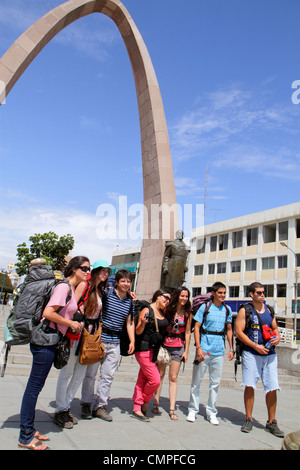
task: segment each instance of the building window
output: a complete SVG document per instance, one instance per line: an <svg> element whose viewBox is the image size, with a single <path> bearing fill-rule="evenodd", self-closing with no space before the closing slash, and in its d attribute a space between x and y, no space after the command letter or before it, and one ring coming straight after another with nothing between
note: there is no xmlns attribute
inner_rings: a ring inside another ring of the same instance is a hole
<svg viewBox="0 0 300 470"><path fill-rule="evenodd" d="M243 231L236 231L238 232L233 232L232 237L232 244L233 248L238 248L242 247L243 239Z"/></svg>
<svg viewBox="0 0 300 470"><path fill-rule="evenodd" d="M286 297L286 284L278 284L277 287L277 297Z"/></svg>
<svg viewBox="0 0 300 470"><path fill-rule="evenodd" d="M257 267L257 259L250 259L245 261L245 271L256 271Z"/></svg>
<svg viewBox="0 0 300 470"><path fill-rule="evenodd" d="M196 253L199 254L203 253L205 252L206 240L205 238L200 238L202 239L197 239L196 244Z"/></svg>
<svg viewBox="0 0 300 470"><path fill-rule="evenodd" d="M211 275L215 273L215 264L209 264L208 267L208 274Z"/></svg>
<svg viewBox="0 0 300 470"><path fill-rule="evenodd" d="M288 221L283 222L279 223L279 241L286 240L288 240Z"/></svg>
<svg viewBox="0 0 300 470"><path fill-rule="evenodd" d="M195 276L199 275L203 275L203 265L196 265L198 266L194 266L194 274Z"/></svg>
<svg viewBox="0 0 300 470"><path fill-rule="evenodd" d="M234 298L238 298L239 296L239 286L230 286L229 289L229 297Z"/></svg>
<svg viewBox="0 0 300 470"><path fill-rule="evenodd" d="M192 296L194 297L198 295L201 295L201 287L195 287L197 288L193 288L192 291Z"/></svg>
<svg viewBox="0 0 300 470"><path fill-rule="evenodd" d="M217 272L218 274L222 274L226 273L226 263L224 262L222 263L218 263L217 266Z"/></svg>
<svg viewBox="0 0 300 470"><path fill-rule="evenodd" d="M258 243L258 228L252 228L247 230L247 246L257 245Z"/></svg>
<svg viewBox="0 0 300 470"><path fill-rule="evenodd" d="M276 224L271 224L273 225L268 225L263 227L263 237L264 243L268 243L275 242L276 240Z"/></svg>
<svg viewBox="0 0 300 470"><path fill-rule="evenodd" d="M250 293L249 286L244 286L244 297L250 297Z"/></svg>
<svg viewBox="0 0 300 470"><path fill-rule="evenodd" d="M211 252L215 252L217 247L217 236L213 236L212 238L211 236L210 243L210 250Z"/></svg>
<svg viewBox="0 0 300 470"><path fill-rule="evenodd" d="M268 257L266 258L262 258L262 270L267 270L274 269L275 267L275 257Z"/></svg>
<svg viewBox="0 0 300 470"><path fill-rule="evenodd" d="M231 272L235 273L236 272L241 272L241 261L234 261L232 262L231 263Z"/></svg>
<svg viewBox="0 0 300 470"><path fill-rule="evenodd" d="M278 267L279 269L286 268L287 268L287 255L283 256L278 256Z"/></svg>
<svg viewBox="0 0 300 470"><path fill-rule="evenodd" d="M265 295L265 297L274 297L274 285L264 285Z"/></svg>
<svg viewBox="0 0 300 470"><path fill-rule="evenodd" d="M300 254L297 254L296 257L296 266L299 267L300 267Z"/></svg>
<svg viewBox="0 0 300 470"><path fill-rule="evenodd" d="M219 250L227 250L228 248L228 234L222 234L224 235L219 235Z"/></svg>
<svg viewBox="0 0 300 470"><path fill-rule="evenodd" d="M300 219L296 219L296 237L299 238L300 238Z"/></svg>

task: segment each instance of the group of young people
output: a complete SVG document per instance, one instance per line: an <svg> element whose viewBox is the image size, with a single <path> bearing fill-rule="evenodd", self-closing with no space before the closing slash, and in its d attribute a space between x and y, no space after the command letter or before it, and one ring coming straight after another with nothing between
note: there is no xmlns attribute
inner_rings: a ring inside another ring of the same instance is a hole
<svg viewBox="0 0 300 470"><path fill-rule="evenodd" d="M214 425L218 425L216 402L221 379L226 335L229 343L229 361L234 358L233 345L232 310L224 304L227 288L221 283L215 283L212 287L212 300L207 311L207 304L202 304L193 318L190 291L184 286L171 293L164 289L157 289L149 304L145 304L134 321L135 295L130 292L131 282L131 272L121 269L115 274L115 286L108 289L109 265L105 260L97 260L90 270L90 259L77 255L67 265L64 275L69 284L59 282L43 313L43 318L50 321L49 332L55 333L57 328L63 336L70 330L79 337L70 341L70 355L67 365L61 369L57 382L56 395L56 407L53 422L63 428L71 428L79 422L71 413L72 401L81 385L81 417L86 420L96 417L109 422L113 419L107 408L109 396L115 372L119 364L121 335L125 325L129 339L128 354L134 354L140 367L132 398L133 404L132 418L148 422L147 409L150 402L154 398L152 413L160 416L159 399L167 365L157 362L157 356L160 346L164 347L170 355L169 380L170 419L176 421L178 417L175 410L177 390L177 380L181 363L187 361L193 324L196 350L194 362L187 421L194 422L199 411L200 385L206 371L209 370L209 396L206 408L207 419ZM256 383L261 375L264 382L268 412L267 430L283 438L275 420L276 400L276 391L278 387L276 355L273 348L280 340L275 318L271 316L263 301L263 286L255 282L250 288L253 311L249 332L246 327L246 314L241 308L236 321L236 335L245 345L242 368L245 393L246 421L241 431L248 432L252 429L252 413ZM34 428L36 402L54 361L56 346L38 346L31 343L30 347L33 358L32 368L23 397L20 415L20 431L18 445L31 450L46 450L48 437ZM78 359L80 335L84 327L91 333L96 332L100 321L102 325L102 342L105 348L104 358L99 362L89 365L82 365ZM263 339L251 325L257 325L256 315L262 315L263 319L275 332L271 350L265 348ZM66 301L70 285L72 293L71 299ZM99 377L96 385L98 370Z"/></svg>

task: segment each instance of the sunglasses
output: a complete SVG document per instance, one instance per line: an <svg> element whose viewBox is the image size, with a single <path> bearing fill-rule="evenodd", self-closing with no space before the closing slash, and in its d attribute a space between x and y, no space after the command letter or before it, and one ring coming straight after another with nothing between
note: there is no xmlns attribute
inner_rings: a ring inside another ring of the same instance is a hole
<svg viewBox="0 0 300 470"><path fill-rule="evenodd" d="M85 273L90 271L90 268L86 266L81 266L77 269L81 269L81 271L85 272Z"/></svg>
<svg viewBox="0 0 300 470"><path fill-rule="evenodd" d="M168 301L170 301L170 297L166 295L162 294L163 297Z"/></svg>
<svg viewBox="0 0 300 470"><path fill-rule="evenodd" d="M263 291L256 291L255 294L260 295L258 296L265 295L265 292Z"/></svg>

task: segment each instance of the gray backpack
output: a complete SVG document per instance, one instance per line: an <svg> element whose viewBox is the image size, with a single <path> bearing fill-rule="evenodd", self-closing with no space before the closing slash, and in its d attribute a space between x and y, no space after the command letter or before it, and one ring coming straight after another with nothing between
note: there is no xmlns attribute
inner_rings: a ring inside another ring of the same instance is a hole
<svg viewBox="0 0 300 470"><path fill-rule="evenodd" d="M52 270L51 266L41 264L30 267L29 272L23 284L21 285L18 298L8 317L5 327L4 336L6 346L17 345L22 345L30 343L41 344L33 339L39 332L45 321L41 322L43 312L51 296L56 285L61 282L69 283L67 280L57 280ZM72 293L70 285L66 302L70 301ZM55 339L52 337L51 342Z"/></svg>

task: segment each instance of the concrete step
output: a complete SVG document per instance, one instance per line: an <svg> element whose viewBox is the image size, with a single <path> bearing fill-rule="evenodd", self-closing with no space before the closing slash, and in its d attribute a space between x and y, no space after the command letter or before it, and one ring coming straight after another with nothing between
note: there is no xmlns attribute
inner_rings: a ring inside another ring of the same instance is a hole
<svg viewBox="0 0 300 470"><path fill-rule="evenodd" d="M20 346L12 346L11 350L8 357L8 363L6 369L6 374L25 376L29 376L32 362L32 357L29 345L24 345ZM139 367L134 355L129 357L123 357L115 374L115 380L119 381L135 383L138 375ZM224 362L221 386L239 387L242 381L241 366L238 367L237 378L235 382L234 371L234 361L229 362L227 358L227 350L224 357ZM300 390L300 377L285 369L278 369L280 388L291 390L295 389ZM193 358L195 354L195 348L193 342L190 347L189 360L184 368L182 365L179 374L179 383L190 384L192 378ZM3 332L5 323L10 310L8 307L0 308L0 339L3 339ZM52 367L49 377L57 377L60 371ZM203 380L203 384L208 385L208 374L206 374ZM167 371L165 380L168 380L168 371ZM261 380L257 386L261 387Z"/></svg>

